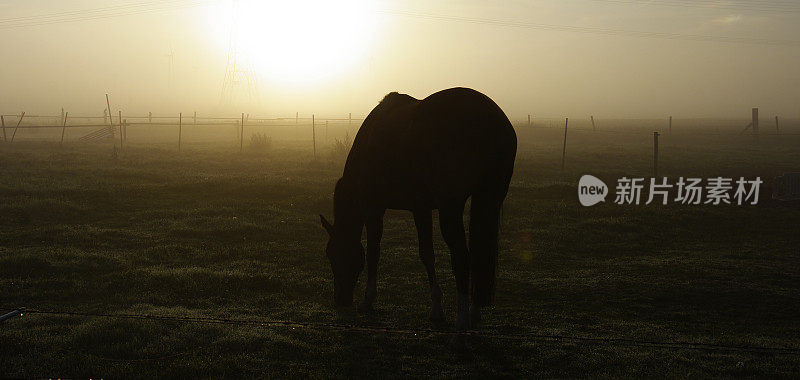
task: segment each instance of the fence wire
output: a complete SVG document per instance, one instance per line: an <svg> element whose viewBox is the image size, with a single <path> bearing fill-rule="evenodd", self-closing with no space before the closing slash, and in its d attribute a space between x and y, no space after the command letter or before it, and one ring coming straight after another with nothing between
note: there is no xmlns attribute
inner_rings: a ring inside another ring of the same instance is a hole
<svg viewBox="0 0 800 380"><path fill-rule="evenodd" d="M643 347L673 350L695 350L719 352L739 352L757 354L790 355L800 355L800 347L787 347L719 344L676 340L668 341L629 338L616 336L606 337L579 336L560 334L546 334L530 331L515 333L503 333L498 330L519 328L511 326L484 326L484 330L474 330L460 331L449 329L419 328L409 327L367 325L325 322L317 322L267 319L241 319L217 317L173 316L168 315L125 313L96 313L61 310L29 309L13 309L23 310L23 314L32 314L77 317L91 317L159 321L185 323L201 323L240 326L283 327L324 331L340 331L369 334L382 333L415 336L450 336L461 335L503 340L548 342L558 344L574 343L607 346L626 346Z"/></svg>

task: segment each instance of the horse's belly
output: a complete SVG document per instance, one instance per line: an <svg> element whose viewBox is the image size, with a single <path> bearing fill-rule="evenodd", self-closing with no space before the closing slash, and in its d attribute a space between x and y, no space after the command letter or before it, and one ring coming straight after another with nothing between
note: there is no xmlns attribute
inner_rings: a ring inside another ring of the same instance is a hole
<svg viewBox="0 0 800 380"><path fill-rule="evenodd" d="M405 210L422 210L439 208L435 193L432 190L430 184L423 181L414 180L410 178L404 181L402 178L393 178L393 181L387 181L374 187L372 191L374 201L378 207L390 209Z"/></svg>

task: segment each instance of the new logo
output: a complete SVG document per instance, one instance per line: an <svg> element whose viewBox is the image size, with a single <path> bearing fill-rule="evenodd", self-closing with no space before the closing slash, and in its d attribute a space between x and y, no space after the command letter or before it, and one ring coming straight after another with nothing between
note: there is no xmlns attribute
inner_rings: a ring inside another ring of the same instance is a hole
<svg viewBox="0 0 800 380"><path fill-rule="evenodd" d="M591 175L584 175L579 179L578 194L580 203L584 206L592 206L600 202L604 202L605 198L608 194L608 187L603 181Z"/></svg>

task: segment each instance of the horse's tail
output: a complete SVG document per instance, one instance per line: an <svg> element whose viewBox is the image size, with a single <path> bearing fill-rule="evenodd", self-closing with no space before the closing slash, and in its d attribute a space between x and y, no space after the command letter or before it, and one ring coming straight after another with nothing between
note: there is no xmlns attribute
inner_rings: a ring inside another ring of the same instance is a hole
<svg viewBox="0 0 800 380"><path fill-rule="evenodd" d="M478 306L487 306L492 304L493 300L496 280L499 245L499 231L503 201L507 193L513 170L516 152L516 136L512 128L508 144L504 148L499 164L487 184L491 184L472 195L469 228L469 241L471 284L472 300Z"/></svg>

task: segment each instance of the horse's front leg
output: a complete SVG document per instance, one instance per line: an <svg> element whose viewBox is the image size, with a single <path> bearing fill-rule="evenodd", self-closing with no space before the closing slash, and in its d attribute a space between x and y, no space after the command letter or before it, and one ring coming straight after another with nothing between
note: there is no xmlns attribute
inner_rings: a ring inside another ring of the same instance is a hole
<svg viewBox="0 0 800 380"><path fill-rule="evenodd" d="M428 276L431 300L431 307L429 315L430 320L434 322L441 322L445 319L441 303L442 301L442 292L437 280L435 268L435 256L433 247L432 226L432 217L430 209L423 211L416 211L413 213L416 227L418 232L419 254L420 258L424 265Z"/></svg>
<svg viewBox="0 0 800 380"><path fill-rule="evenodd" d="M367 269L367 280L365 296L359 306L359 311L370 311L377 296L377 270L380 253L380 242L383 231L383 220L384 210L381 210L373 215L369 216L366 223L367 243L366 257Z"/></svg>

